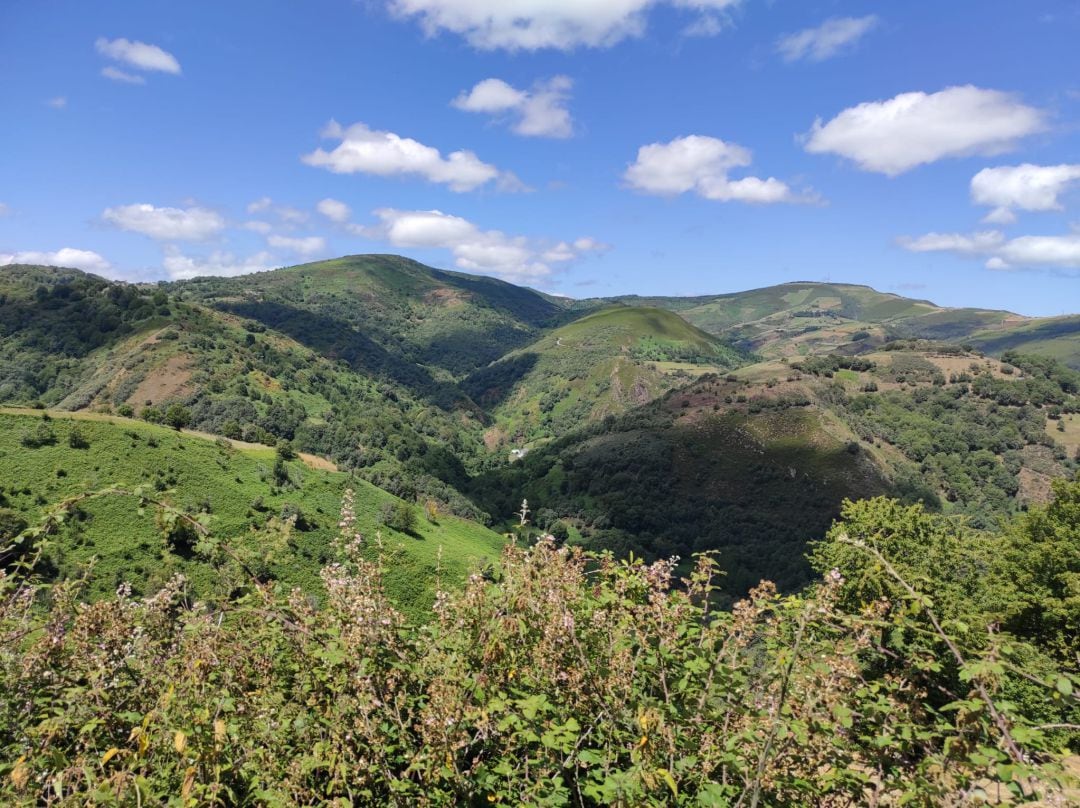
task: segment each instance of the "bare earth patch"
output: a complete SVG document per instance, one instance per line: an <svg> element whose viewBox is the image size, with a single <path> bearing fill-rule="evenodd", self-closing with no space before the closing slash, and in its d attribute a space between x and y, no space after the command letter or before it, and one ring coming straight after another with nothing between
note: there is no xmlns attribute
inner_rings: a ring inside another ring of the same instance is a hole
<svg viewBox="0 0 1080 808"><path fill-rule="evenodd" d="M170 399L181 398L191 392L188 383L192 375L191 368L192 358L184 353L170 357L161 365L151 370L126 400L133 405L141 405L147 401L157 403Z"/></svg>

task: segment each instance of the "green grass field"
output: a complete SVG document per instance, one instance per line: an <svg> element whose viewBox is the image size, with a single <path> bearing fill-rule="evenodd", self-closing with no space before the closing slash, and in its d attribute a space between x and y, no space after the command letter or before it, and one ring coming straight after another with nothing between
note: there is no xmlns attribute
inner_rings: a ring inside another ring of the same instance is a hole
<svg viewBox="0 0 1080 808"><path fill-rule="evenodd" d="M243 449L136 421L75 419L55 412L47 423L56 437L53 444L27 449L21 438L42 424L42 413L14 414L0 412L0 506L19 510L32 525L40 520L51 504L80 493L114 487L129 489L140 487L171 505L195 512L210 508L212 533L231 546L263 553L266 573L282 585L320 592L319 569L336 558L334 547L342 493L348 485L355 489L357 525L373 555L376 531L381 531L387 558L387 583L400 606L414 617L422 615L432 600L437 574L445 587L453 587L471 571L497 557L504 540L498 534L467 520L440 514L432 524L417 507L417 528L411 536L382 526L380 512L384 503L398 501L392 495L343 473L314 469L298 459L287 464L290 483L280 487L273 478L273 450ZM54 561L61 575L73 575L94 558L90 594L98 597L127 580L140 592L152 591L177 572L185 573L197 594L213 591L215 570L196 557L185 558L167 549L151 512L140 513L134 498L111 496L86 502L82 517L71 521L55 539ZM255 532L289 505L301 511L305 529L293 529L284 543L255 548L252 543L266 541L265 534ZM69 436L76 427L89 445L80 449L69 447Z"/></svg>

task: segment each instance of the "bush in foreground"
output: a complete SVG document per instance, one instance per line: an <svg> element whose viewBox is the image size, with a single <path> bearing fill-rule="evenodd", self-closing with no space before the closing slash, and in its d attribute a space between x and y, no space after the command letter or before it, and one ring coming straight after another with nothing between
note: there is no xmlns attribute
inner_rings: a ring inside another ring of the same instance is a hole
<svg viewBox="0 0 1080 808"><path fill-rule="evenodd" d="M439 594L431 624L411 627L391 605L382 589L382 567L359 557L350 508L342 516L342 561L323 570L324 601L252 582L246 593L222 604L192 603L180 577L147 600L133 600L123 585L113 600L81 605L78 581L42 586L16 570L0 578L0 795L5 804L338 805L695 805L699 806L965 804L991 798L1065 800L1061 750L1069 740L1067 720L1048 721L1006 697L1007 684L1024 673L1042 710L1066 714L1075 709L1074 676L1062 669L1037 678L1018 667L1024 645L991 634L977 643L943 629L931 600L892 565L864 519L851 534L833 534L838 559L863 578L855 585L841 568L828 570L820 584L799 596L781 596L766 582L728 612L712 607L714 561L701 556L690 579L673 587L673 562L618 561L545 542L531 548L510 545L495 575L471 578L461 592Z"/></svg>

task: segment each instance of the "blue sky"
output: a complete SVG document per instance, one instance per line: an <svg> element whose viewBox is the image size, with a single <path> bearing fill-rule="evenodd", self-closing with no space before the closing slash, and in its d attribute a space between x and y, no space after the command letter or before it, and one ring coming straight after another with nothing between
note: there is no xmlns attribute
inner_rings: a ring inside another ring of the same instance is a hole
<svg viewBox="0 0 1080 808"><path fill-rule="evenodd" d="M949 305L1003 307L1031 315L1080 310L1080 6L1063 0L882 3L798 0L235 0L2 0L0 24L0 262L62 263L129 280L239 273L351 253L395 251L436 266L488 274L574 297L617 294L706 294L803 279L856 282Z"/></svg>

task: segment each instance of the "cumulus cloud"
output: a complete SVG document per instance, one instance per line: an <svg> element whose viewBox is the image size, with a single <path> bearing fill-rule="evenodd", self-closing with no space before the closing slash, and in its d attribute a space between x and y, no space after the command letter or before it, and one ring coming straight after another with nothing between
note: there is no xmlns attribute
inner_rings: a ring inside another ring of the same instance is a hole
<svg viewBox="0 0 1080 808"><path fill-rule="evenodd" d="M600 47L610 46L628 37L640 36L645 30L647 12L660 5L672 6L702 17L715 17L715 13L738 5L741 0L542 0L500 0L496 3L477 0L385 0L391 11L401 17L416 19L429 36L445 31L461 35L473 46L482 49L533 50L550 48L566 50L581 46Z"/></svg>
<svg viewBox="0 0 1080 808"><path fill-rule="evenodd" d="M137 70L163 72L178 76L181 72L181 67L177 59L170 53L155 45L120 38L112 40L102 37L96 40L95 46L98 53L111 60L122 63Z"/></svg>
<svg viewBox="0 0 1080 808"><path fill-rule="evenodd" d="M64 247L54 252L26 251L11 253L0 253L0 266L14 264L31 264L75 268L94 273L103 273L110 269L110 263L101 255L93 251Z"/></svg>
<svg viewBox="0 0 1080 808"><path fill-rule="evenodd" d="M1045 236L1023 236L1007 240L1001 231L991 230L971 234L951 233L932 233L916 238L902 237L899 243L907 249L918 252L942 251L967 256L981 256L986 258L986 268L999 270L1034 268L1080 269L1080 234Z"/></svg>
<svg viewBox="0 0 1080 808"><path fill-rule="evenodd" d="M351 209L347 204L338 200L330 198L326 198L317 203L316 210L322 215L331 221L340 224L348 221L351 216Z"/></svg>
<svg viewBox="0 0 1080 808"><path fill-rule="evenodd" d="M379 176L419 176L433 183L444 184L457 193L469 191L501 178L504 174L495 167L483 162L473 152L462 150L452 152L444 158L438 149L391 132L374 130L361 122L344 128L332 120L322 133L323 138L341 141L331 152L320 148L301 158L304 163L340 174L364 173Z"/></svg>
<svg viewBox="0 0 1080 808"><path fill-rule="evenodd" d="M483 230L466 219L436 210L417 210L409 211L385 208L373 212L379 222L369 226L353 225L352 230L359 235L384 241L399 248L444 249L450 251L458 268L472 272L491 275L517 282L535 281L551 274L556 266L582 257L586 253L603 251L607 247L592 238L581 238L571 242L551 242L507 234L497 230Z"/></svg>
<svg viewBox="0 0 1080 808"><path fill-rule="evenodd" d="M862 169L894 176L918 166L945 158L979 154L995 154L1011 150L1020 139L1043 129L1045 124L1043 111L1023 104L1011 94L967 85L951 87L936 93L912 92L898 95L888 100L863 103L843 111L827 123L817 120L805 138L804 148L810 153L834 153L852 160Z"/></svg>
<svg viewBox="0 0 1080 808"><path fill-rule="evenodd" d="M168 247L163 262L164 268L172 279L177 280L208 276L236 276L271 270L281 265L270 253L263 251L247 257L238 257L228 252L216 251L205 257L186 256L175 247Z"/></svg>
<svg viewBox="0 0 1080 808"><path fill-rule="evenodd" d="M463 92L451 102L453 106L464 111L484 113L501 118L512 118L512 131L523 136L566 138L573 134L573 125L570 113L566 106L573 83L567 76L557 76L548 80L536 83L530 91L520 90L497 78L491 78L480 81L469 92Z"/></svg>
<svg viewBox="0 0 1080 808"><path fill-rule="evenodd" d="M1080 233L1060 236L1024 236L1013 239L1003 245L994 259L998 265L990 268L1005 269L1015 267L1052 267L1068 269L1080 269Z"/></svg>
<svg viewBox="0 0 1080 808"><path fill-rule="evenodd" d="M777 41L777 49L784 61L790 62L802 60L817 62L826 60L838 54L847 46L855 43L878 24L878 19L875 14L863 17L847 17L830 19L818 26L784 36Z"/></svg>
<svg viewBox="0 0 1080 808"><path fill-rule="evenodd" d="M976 204L994 208L983 221L1002 224L1015 222L1015 209L1030 211L1054 211L1063 209L1060 198L1072 185L1080 180L1080 164L1065 164L1050 166L1024 164L1015 166L1003 166L983 169L971 179L971 200Z"/></svg>
<svg viewBox="0 0 1080 808"><path fill-rule="evenodd" d="M270 235L267 240L268 246L287 250L303 256L310 256L325 252L326 246L326 239L319 236L297 237L290 237L278 235Z"/></svg>
<svg viewBox="0 0 1080 808"><path fill-rule="evenodd" d="M173 241L199 241L218 235L225 227L225 220L217 212L197 207L182 208L156 207L150 204L133 204L124 206L107 208L102 215L103 220L123 230L140 233L155 239Z"/></svg>
<svg viewBox="0 0 1080 808"><path fill-rule="evenodd" d="M667 143L654 143L640 147L636 160L624 172L624 179L631 188L650 194L672 196L691 191L704 198L719 201L737 201L760 204L806 202L814 197L796 193L785 183L773 177L763 179L752 176L732 180L728 175L732 169L749 167L753 155L745 147L708 136L692 135L675 139Z"/></svg>

